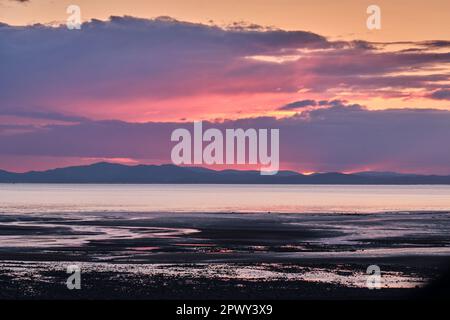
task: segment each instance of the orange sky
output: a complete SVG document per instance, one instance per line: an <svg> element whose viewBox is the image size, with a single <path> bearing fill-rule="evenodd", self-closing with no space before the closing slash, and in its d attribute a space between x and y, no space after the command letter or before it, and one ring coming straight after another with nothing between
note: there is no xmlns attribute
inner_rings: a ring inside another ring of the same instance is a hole
<svg viewBox="0 0 450 320"><path fill-rule="evenodd" d="M362 39L372 41L411 41L450 38L450 29L447 24L450 19L450 1L444 0L413 1L407 0L277 0L228 0L224 1L214 0L110 0L31 0L25 3L12 0L0 0L0 21L14 25L23 25L34 23L64 22L66 18L66 9L69 4L76 4L80 6L84 22L93 18L105 20L112 15L128 15L149 18L166 15L185 21L207 23L211 20L220 25L241 21L291 30L301 30L310 31L336 39ZM375 31L370 31L366 29L367 7L373 4L380 6L382 14L382 29Z"/></svg>

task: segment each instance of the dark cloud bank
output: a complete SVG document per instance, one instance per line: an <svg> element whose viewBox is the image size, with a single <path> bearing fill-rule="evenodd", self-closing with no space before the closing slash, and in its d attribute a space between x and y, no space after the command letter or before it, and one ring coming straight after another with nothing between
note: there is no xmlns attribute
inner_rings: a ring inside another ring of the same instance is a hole
<svg viewBox="0 0 450 320"><path fill-rule="evenodd" d="M450 134L450 111L405 109L399 110L370 111L358 106L337 106L300 113L292 117L280 119L265 117L215 123L205 122L203 127L232 128L280 128L280 162L305 170L326 171L341 171L363 169L393 170L405 172L449 173L450 150L448 146ZM2 154L24 156L85 157L99 157L149 159L163 159L170 163L170 150L173 145L170 141L171 131L182 126L192 130L192 123L129 123L118 121L88 121L72 125L50 125L33 132L18 135L0 136L0 149Z"/></svg>
<svg viewBox="0 0 450 320"><path fill-rule="evenodd" d="M294 93L305 86L312 92L321 93L331 89L350 90L373 95L375 89L389 87L393 95L401 95L403 89L427 89L437 99L448 98L448 88L442 87L442 82L448 80L448 73L407 75L393 74L412 70L420 71L450 63L450 52L436 53L427 50L447 47L447 41L434 41L417 43L424 49L417 52L388 52L377 50L376 46L363 41L338 41L332 42L321 36L310 32L265 29L257 27L247 28L237 26L228 29L212 26L177 21L169 18L160 18L151 20L128 17L111 17L109 21L92 20L83 24L81 30L69 30L64 26L56 28L39 25L16 27L0 24L0 54L1 64L0 90L1 108L21 107L36 108L36 101L45 102L46 108L61 109L64 101L76 101L81 98L94 100L123 99L140 97L149 99L183 97L206 93L214 94L259 93L281 92ZM300 56L298 60L273 63L248 57L268 56L282 59L286 56Z"/></svg>

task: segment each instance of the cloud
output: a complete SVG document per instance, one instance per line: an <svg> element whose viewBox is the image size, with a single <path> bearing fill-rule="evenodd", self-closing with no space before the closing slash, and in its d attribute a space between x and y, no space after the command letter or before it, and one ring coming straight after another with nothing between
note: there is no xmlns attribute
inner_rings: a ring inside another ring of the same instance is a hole
<svg viewBox="0 0 450 320"><path fill-rule="evenodd" d="M281 158L287 168L308 171L344 171L366 169L401 171L449 173L450 158L446 140L450 135L450 111L401 109L374 111L352 101L377 99L383 108L383 99L396 98L414 102L415 97L437 104L437 100L448 100L448 69L450 52L445 52L449 42L442 40L401 44L424 50L395 51L381 50L379 45L361 41L331 41L320 35L302 31L289 31L239 24L227 28L179 21L166 17L148 20L129 17L112 17L107 21L92 20L83 24L81 30L68 30L65 26L53 27L38 25L19 27L0 24L0 139L0 166L13 168L21 163L39 166L39 159L52 159L55 163L64 159L83 162L87 159L136 159L148 162L170 162L170 131L181 126L190 127L190 122L172 122L181 119L229 119L216 123L206 122L205 126L257 128L281 128ZM274 115L273 105L282 110L298 111L294 116L279 119L262 116L269 112Z"/></svg>
<svg viewBox="0 0 450 320"><path fill-rule="evenodd" d="M309 99L307 100L302 100L290 103L279 108L277 109L287 111L300 109L311 106L313 107L317 106L318 107L323 107L327 108L332 107L344 107L351 108L353 107L359 109L365 108L364 107L358 104L349 104L348 101L340 99L328 100L320 100L318 101Z"/></svg>
<svg viewBox="0 0 450 320"><path fill-rule="evenodd" d="M310 94L330 96L329 92L346 91L368 96L377 96L379 88L390 88L390 96L404 95L405 90L436 90L449 75L439 69L450 62L450 53L414 52L385 52L364 41L334 42L312 32L288 31L251 26L240 26L236 28L222 28L215 26L182 22L167 17L149 20L130 17L112 17L107 21L92 20L83 24L81 30L68 30L65 26L53 27L38 25L22 27L0 25L0 58L2 62L0 84L1 109L17 106L45 105L48 111L96 118L129 120L130 115L148 115L174 114L177 119L197 113L200 117L203 109L208 108L208 114L219 112L234 115L237 110L230 107L218 106L213 102L231 99L229 104L246 108L247 96L293 96L305 87ZM445 47L447 41L433 41L421 45ZM418 74L400 74L414 70ZM433 73L426 72L432 68L438 70Z"/></svg>
<svg viewBox="0 0 450 320"><path fill-rule="evenodd" d="M435 40L433 41L426 41L419 43L423 46L429 48L443 48L450 47L450 41L444 40Z"/></svg>
<svg viewBox="0 0 450 320"><path fill-rule="evenodd" d="M280 128L280 160L283 167L303 171L340 171L383 170L407 172L450 174L450 149L446 147L450 136L450 112L439 110L394 109L373 111L358 105L337 105L326 108L322 108L300 112L293 116L279 119L271 117L262 117L232 120L217 123L204 121L204 129L214 127L223 130L230 128ZM75 158L81 162L88 158L125 158L150 163L170 163L170 152L173 144L170 140L171 133L174 129L182 127L192 130L192 123L188 122L177 123L169 122L131 123L120 121L92 121L70 125L52 125L36 129L31 133L24 133L6 136L0 135L0 168L8 166L8 159L13 159L17 163L31 159L49 158L58 159Z"/></svg>
<svg viewBox="0 0 450 320"><path fill-rule="evenodd" d="M315 100L312 100L308 99L306 100L302 100L293 102L285 105L277 109L282 110L294 110L310 106L316 106L317 104Z"/></svg>
<svg viewBox="0 0 450 320"><path fill-rule="evenodd" d="M89 119L85 117L78 116L74 116L51 111L44 111L39 108L35 108L35 110L30 110L18 108L10 108L8 109L0 109L0 116L12 116L24 118L37 119L54 120L68 122L80 122L89 121Z"/></svg>
<svg viewBox="0 0 450 320"><path fill-rule="evenodd" d="M450 100L450 89L441 89L436 91L431 94L430 93L430 97L433 99L442 100Z"/></svg>

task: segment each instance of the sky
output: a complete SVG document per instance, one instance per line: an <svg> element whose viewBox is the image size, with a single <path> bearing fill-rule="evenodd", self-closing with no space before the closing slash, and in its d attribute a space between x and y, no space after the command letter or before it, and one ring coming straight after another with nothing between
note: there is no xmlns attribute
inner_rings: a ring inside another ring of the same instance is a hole
<svg viewBox="0 0 450 320"><path fill-rule="evenodd" d="M198 1L102 1L0 0L0 169L20 172L102 161L111 161L129 164L170 162L170 132L179 127L190 127L193 121L204 120L207 126L223 128L280 128L280 168L310 173L329 171L350 172L371 170L422 173L450 174L450 2L437 0L421 1L324 1L262 0ZM70 30L65 26L66 10L68 4L79 4L83 23L80 30ZM367 7L375 3L381 8L381 30L367 30Z"/></svg>

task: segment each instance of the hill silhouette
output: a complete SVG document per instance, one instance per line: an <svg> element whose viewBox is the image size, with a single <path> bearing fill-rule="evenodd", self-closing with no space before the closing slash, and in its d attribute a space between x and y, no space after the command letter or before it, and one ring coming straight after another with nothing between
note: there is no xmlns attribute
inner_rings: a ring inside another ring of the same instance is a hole
<svg viewBox="0 0 450 320"><path fill-rule="evenodd" d="M43 171L32 171L24 173L16 173L0 170L0 183L7 183L179 183L194 184L198 183L213 184L406 184L450 184L450 176L400 174L389 172L365 172L352 174L334 173L319 173L311 175L305 175L292 171L281 171L272 176L262 176L258 170L226 170L218 171L200 167L182 167L169 164L163 165L137 165L133 166L104 162L100 162L90 165L74 166Z"/></svg>

